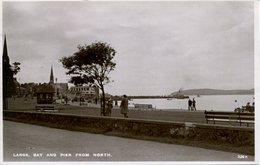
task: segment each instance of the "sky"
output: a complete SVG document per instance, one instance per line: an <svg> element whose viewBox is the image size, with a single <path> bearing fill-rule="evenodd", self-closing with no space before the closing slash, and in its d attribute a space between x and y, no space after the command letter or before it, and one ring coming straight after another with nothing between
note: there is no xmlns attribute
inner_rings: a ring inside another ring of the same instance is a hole
<svg viewBox="0 0 260 165"><path fill-rule="evenodd" d="M113 82L105 87L106 92L115 95L166 95L181 89L207 88L220 89L249 89L254 88L254 1L189 1L139 2L90 2L86 1L78 2L55 2L3 2L3 32L7 37L8 52L11 62L21 62L21 70L16 77L20 83L31 82L49 82L51 66L53 66L54 76L58 82L68 82L69 78L59 59L65 56L69 56L76 52L78 45L90 44L97 41L102 41L111 45L117 52L115 56L116 68L110 75Z"/></svg>

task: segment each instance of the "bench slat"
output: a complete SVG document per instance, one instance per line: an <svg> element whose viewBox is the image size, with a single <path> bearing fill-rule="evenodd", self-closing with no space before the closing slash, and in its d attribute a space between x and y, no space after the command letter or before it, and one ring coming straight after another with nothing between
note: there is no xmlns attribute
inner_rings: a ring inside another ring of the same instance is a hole
<svg viewBox="0 0 260 165"><path fill-rule="evenodd" d="M37 111L50 112L59 112L59 110L55 109L56 108L52 105L36 105L35 108Z"/></svg>
<svg viewBox="0 0 260 165"><path fill-rule="evenodd" d="M254 124L254 113L243 113L229 112L211 111L206 111L204 112L207 123L210 121L215 123L216 122L233 122L240 123L241 126L241 123L246 123L248 127L248 124Z"/></svg>
<svg viewBox="0 0 260 165"><path fill-rule="evenodd" d="M217 121L230 122L235 122L248 123L254 123L254 121L250 120L235 120L231 119L233 120L221 119L208 119L208 121Z"/></svg>
<svg viewBox="0 0 260 165"><path fill-rule="evenodd" d="M210 115L234 115L249 116L254 116L254 113L250 113L244 112L244 113L230 112L226 112L212 111L205 111L205 114Z"/></svg>
<svg viewBox="0 0 260 165"><path fill-rule="evenodd" d="M239 116L241 117L237 116L219 116L209 115L211 116L207 115L206 118L210 118L221 119L230 119L245 120L254 120L254 117L247 117Z"/></svg>

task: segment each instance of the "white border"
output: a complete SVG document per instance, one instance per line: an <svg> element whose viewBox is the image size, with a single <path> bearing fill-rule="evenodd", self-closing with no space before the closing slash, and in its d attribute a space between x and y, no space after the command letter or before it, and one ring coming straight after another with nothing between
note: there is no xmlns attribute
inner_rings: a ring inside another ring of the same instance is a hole
<svg viewBox="0 0 260 165"><path fill-rule="evenodd" d="M259 34L259 24L260 20L259 16L260 0L142 0L143 2L146 1L209 1L207 2L214 1L254 1L254 8L255 12L254 17L254 44L255 48L254 57L254 64L255 74L254 72L255 80L254 84L255 92L255 131L255 161L231 161L225 162L221 161L214 161L210 162L208 161L202 162L198 161L198 162L185 161L181 162L171 161L162 161L164 162L158 161L154 162L150 161L140 162L127 161L121 162L123 161L103 162L94 161L80 162L72 162L74 161L66 162L61 162L57 161L51 162L3 162L3 129L1 129L0 133L0 164L6 164L10 165L21 164L32 165L39 164L69 164L67 165L76 164L94 164L98 165L109 164L132 164L153 165L162 164L169 165L176 164L180 165L187 164L209 164L213 165L218 164L234 164L238 165L243 164L260 164L259 149L260 146L259 141L260 126L259 119L260 112L258 112L259 107L260 93L259 94L260 86L260 76L259 72L260 68L260 62L259 47L260 43ZM2 1L0 3L0 12L1 10L0 19L0 24L1 36L0 43L2 44L0 49L1 51L1 57L3 51L2 47L3 35L3 22L2 12L3 8ZM54 0L59 2L68 1L128 1L126 0ZM1 84L0 87L1 92L0 95L1 100L0 105L2 108L2 70L1 68L0 79ZM3 123L2 112L0 115L0 127L3 128ZM19 1L21 2L25 0L3 0L6 1L13 1L15 2ZM52 0L29 0L32 1L54 1ZM127 0L130 1L140 1L138 0ZM0 63L2 66L2 57Z"/></svg>

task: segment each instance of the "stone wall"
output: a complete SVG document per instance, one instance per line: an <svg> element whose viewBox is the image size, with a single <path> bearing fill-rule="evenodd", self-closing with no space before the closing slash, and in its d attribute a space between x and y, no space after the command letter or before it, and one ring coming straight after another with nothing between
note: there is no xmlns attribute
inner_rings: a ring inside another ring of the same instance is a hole
<svg viewBox="0 0 260 165"><path fill-rule="evenodd" d="M209 146L213 144L219 145L221 150L224 146L239 147L235 152L239 152L241 149L246 150L240 153L245 152L250 154L254 154L254 128L244 127L236 127L205 124L198 124L179 122L162 121L134 119L128 118L122 118L90 116L84 116L67 114L57 113L27 112L5 111L4 110L2 119L47 126L51 127L71 130L114 135L142 139L147 139L175 143L189 144L194 141L203 142L203 146ZM248 149L252 151L247 151Z"/></svg>

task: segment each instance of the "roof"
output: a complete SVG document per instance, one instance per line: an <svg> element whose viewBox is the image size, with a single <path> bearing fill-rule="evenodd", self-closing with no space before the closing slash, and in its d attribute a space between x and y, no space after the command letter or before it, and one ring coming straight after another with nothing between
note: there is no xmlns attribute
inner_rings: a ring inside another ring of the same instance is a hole
<svg viewBox="0 0 260 165"><path fill-rule="evenodd" d="M44 85L40 85L37 89L36 93L55 93L55 90L53 86L48 84L42 84Z"/></svg>

